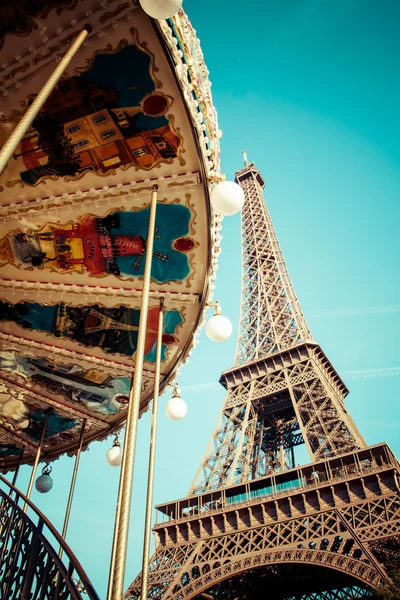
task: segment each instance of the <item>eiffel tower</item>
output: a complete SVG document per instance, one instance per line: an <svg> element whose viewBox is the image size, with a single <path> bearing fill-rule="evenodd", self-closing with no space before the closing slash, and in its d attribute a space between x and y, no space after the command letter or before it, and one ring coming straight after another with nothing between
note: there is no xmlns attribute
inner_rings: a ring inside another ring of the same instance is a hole
<svg viewBox="0 0 400 600"><path fill-rule="evenodd" d="M348 389L310 332L291 282L263 196L264 180L254 164L249 164L245 154L245 167L235 175L245 194L242 223L243 280L240 330L234 367L221 374L220 383L228 390L220 417L203 461L187 498L157 506L159 520L154 527L156 546L149 568L149 598L160 600L206 599L213 600L253 600L267 598L274 600L338 600L369 598L375 589L384 584L393 568L398 568L400 555L400 465L386 443L368 447L343 404ZM312 463L304 466L295 466L295 448L305 443ZM126 599L138 598L141 586L140 574L126 592Z"/></svg>
<svg viewBox="0 0 400 600"><path fill-rule="evenodd" d="M95 319L95 323L91 326L85 326L85 334L92 333L100 331L107 331L112 329L120 331L138 331L138 325L131 325L127 324L117 321L111 317L91 307L87 314L86 319L87 321L92 316L91 322Z"/></svg>

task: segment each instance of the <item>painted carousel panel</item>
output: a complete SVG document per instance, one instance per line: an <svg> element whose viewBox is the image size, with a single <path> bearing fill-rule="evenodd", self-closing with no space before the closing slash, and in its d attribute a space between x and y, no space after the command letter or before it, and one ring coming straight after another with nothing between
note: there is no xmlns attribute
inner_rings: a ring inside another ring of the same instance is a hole
<svg viewBox="0 0 400 600"><path fill-rule="evenodd" d="M15 304L0 301L0 321L5 322L10 321L16 323L23 328L48 333L57 338L68 338L84 346L89 347L97 346L107 353L124 355L130 357L134 356L137 345L138 329L140 314L140 310L122 307L116 308L107 308L97 305L82 307L72 307L62 303L49 306L36 303L22 302ZM179 326L183 323L183 318L179 310L169 310L165 312L162 354L162 360L167 359L167 347L178 344L179 340L177 334ZM154 363L159 311L158 307L151 307L148 313L146 338L145 343L145 360Z"/></svg>
<svg viewBox="0 0 400 600"><path fill-rule="evenodd" d="M15 445L16 444L3 443L1 437L2 439L1 431L0 433L0 459L3 459L7 457L13 457L20 456L21 452L21 448Z"/></svg>
<svg viewBox="0 0 400 600"><path fill-rule="evenodd" d="M40 438L44 422L46 415L45 411L47 407L41 406L40 403L35 404L28 392L25 392L20 389L15 389L12 385L2 379L0 382L0 425L5 424L9 433L13 431L20 432L34 441L38 441ZM73 430L78 424L76 420L65 415L57 411L53 410L50 415L45 435L46 439L56 436L66 439L72 437L68 430Z"/></svg>
<svg viewBox="0 0 400 600"><path fill-rule="evenodd" d="M101 175L119 168L124 170L130 166L136 166L148 170L163 162L170 162L180 154L182 147L182 138L174 129L167 115L173 99L157 90L153 75L153 56L125 40L121 40L117 46L119 50L95 55L87 68L80 69L77 75L61 81L56 87L20 143L8 165L3 178L6 188L17 184L33 186L46 179L80 178L88 172ZM0 123L0 139L5 139L9 134L8 122Z"/></svg>
<svg viewBox="0 0 400 600"><path fill-rule="evenodd" d="M117 210L108 212L103 218L88 214L80 216L75 220L62 223L51 222L35 229L15 229L7 232L0 240L0 266L11 264L20 269L48 269L62 273L86 273L94 277L113 275L126 279L143 275L144 271L149 215L149 208L133 212ZM158 283L173 281L183 281L190 274L189 254L199 244L189 235L192 212L188 207L178 204L159 204L157 211L152 268L152 278Z"/></svg>
<svg viewBox="0 0 400 600"><path fill-rule="evenodd" d="M91 411L108 416L118 414L122 408L127 405L129 397L130 381L129 377L113 377L104 371L97 368L84 368L78 364L58 364L53 360L45 357L41 358L20 354L14 351L0 351L0 376L10 374L17 377L27 386L35 385L35 389L41 389L45 392L60 396L71 405L75 403L83 405Z"/></svg>

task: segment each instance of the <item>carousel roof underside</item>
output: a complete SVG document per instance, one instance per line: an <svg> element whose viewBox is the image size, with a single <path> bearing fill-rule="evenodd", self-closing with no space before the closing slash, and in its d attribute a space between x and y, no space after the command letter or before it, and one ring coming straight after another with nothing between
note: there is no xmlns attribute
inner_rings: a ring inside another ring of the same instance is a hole
<svg viewBox="0 0 400 600"><path fill-rule="evenodd" d="M4 2L0 11L0 146L4 143L83 26L90 25L90 33L14 153L0 179L0 470L14 469L23 450L23 462L33 462L47 409L51 409L42 460L51 460L66 452L76 452L82 421L86 420L84 447L120 428L125 420L131 378L134 371L151 190L156 183L159 189L141 404L142 413L151 399L154 374L156 333L160 298L165 300L165 322L162 353L162 388L170 381L189 352L214 280L219 226L209 206L208 183L220 179L218 129L206 70L196 35L183 11L168 21L153 22L132 0L76 0L50 3L45 0Z"/></svg>

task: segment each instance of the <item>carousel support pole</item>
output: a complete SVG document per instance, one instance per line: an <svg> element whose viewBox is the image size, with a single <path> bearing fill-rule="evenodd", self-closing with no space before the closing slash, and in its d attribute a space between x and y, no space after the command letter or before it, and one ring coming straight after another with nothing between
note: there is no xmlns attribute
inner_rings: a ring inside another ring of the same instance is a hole
<svg viewBox="0 0 400 600"><path fill-rule="evenodd" d="M19 473L21 465L23 460L24 454L24 448L22 448L21 451L18 461L16 469L15 469L11 485L15 486Z"/></svg>
<svg viewBox="0 0 400 600"><path fill-rule="evenodd" d="M154 185L152 189L148 233L146 248L146 255L137 343L134 376L130 392L123 453L123 459L121 469L112 554L110 569L110 577L108 593L108 600L122 600L124 581L132 490L133 473L139 413L146 333L153 248L158 186Z"/></svg>
<svg viewBox="0 0 400 600"><path fill-rule="evenodd" d="M161 353L162 349L162 341L164 318L164 299L161 297L159 306L160 310L159 314L157 338L154 389L153 405L150 442L149 459L145 523L142 570L142 583L140 600L147 600L148 586L148 577L150 550L151 526L151 520L153 500L155 456L158 409L158 404L160 384Z"/></svg>
<svg viewBox="0 0 400 600"><path fill-rule="evenodd" d="M34 463L32 469L31 475L26 496L27 499L30 499L30 497L34 482L38 465L40 461L42 447L44 440L49 418L52 409L47 409L46 416L44 421L40 440L37 449ZM27 503L25 503L24 508L24 512L26 512L28 507Z"/></svg>
<svg viewBox="0 0 400 600"><path fill-rule="evenodd" d="M69 520L73 498L79 465L83 442L86 424L86 418L82 423L79 442L79 445L75 459L75 462L73 472L68 500L66 510L62 533L62 538L65 540L68 528ZM60 545L59 553L59 557L62 558L63 550Z"/></svg>
<svg viewBox="0 0 400 600"><path fill-rule="evenodd" d="M2 174L9 160L28 129L53 90L70 62L85 40L91 28L88 24L80 33L56 68L32 103L31 105L9 137L3 146L0 152L0 174Z"/></svg>
<svg viewBox="0 0 400 600"><path fill-rule="evenodd" d="M117 533L119 522L120 513L121 495L121 486L119 486L117 501L116 515L115 517L113 538L112 549L110 564L109 578L108 585L107 600L112 600L112 593L114 576L114 572L116 551Z"/></svg>

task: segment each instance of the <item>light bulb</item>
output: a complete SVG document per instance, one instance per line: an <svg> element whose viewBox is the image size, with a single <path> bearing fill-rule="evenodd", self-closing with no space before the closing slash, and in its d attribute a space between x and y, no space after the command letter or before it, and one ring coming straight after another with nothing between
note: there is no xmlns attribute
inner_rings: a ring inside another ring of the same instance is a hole
<svg viewBox="0 0 400 600"><path fill-rule="evenodd" d="M221 310L220 306L218 302L216 302L214 315L209 319L206 325L206 334L212 341L217 342L221 342L227 340L231 336L232 332L232 325L229 319L221 314Z"/></svg>
<svg viewBox="0 0 400 600"><path fill-rule="evenodd" d="M235 214L242 209L244 202L244 193L241 187L237 183L230 181L224 181L217 184L213 189L211 193L211 198L210 198L212 206L215 212L223 216L230 216Z"/></svg>
<svg viewBox="0 0 400 600"><path fill-rule="evenodd" d="M168 418L172 420L180 420L186 416L187 412L187 407L186 403L180 396L179 390L175 389L172 396L165 406L165 412Z"/></svg>
<svg viewBox="0 0 400 600"><path fill-rule="evenodd" d="M166 19L170 18L176 14L181 7L183 0L140 0L140 4L144 11L150 16L156 19Z"/></svg>
<svg viewBox="0 0 400 600"><path fill-rule="evenodd" d="M118 445L113 445L108 451L106 455L106 459L109 465L114 466L116 467L121 465L123 453L121 447Z"/></svg>
<svg viewBox="0 0 400 600"><path fill-rule="evenodd" d="M50 491L52 489L53 485L53 481L52 477L48 474L42 474L36 479L35 486L37 491L41 493L46 493Z"/></svg>

